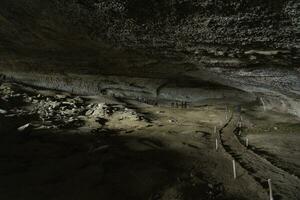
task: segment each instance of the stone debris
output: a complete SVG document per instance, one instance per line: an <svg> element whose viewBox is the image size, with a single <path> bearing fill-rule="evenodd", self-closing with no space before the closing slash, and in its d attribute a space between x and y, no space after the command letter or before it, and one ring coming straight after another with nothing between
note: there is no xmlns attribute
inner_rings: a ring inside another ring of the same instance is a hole
<svg viewBox="0 0 300 200"><path fill-rule="evenodd" d="M0 114L7 114L7 111L2 109L0 109Z"/></svg>
<svg viewBox="0 0 300 200"><path fill-rule="evenodd" d="M68 98L65 96L56 95L55 97L46 97L46 99L34 99L37 101L34 106L34 111L39 114L39 116L44 123L44 126L48 128L58 128L75 127L73 128L79 127L82 125L81 121L82 120L77 117L86 109L84 109L82 100L79 100L79 98L75 99ZM47 126L46 122L50 122L49 126L48 124Z"/></svg>
<svg viewBox="0 0 300 200"><path fill-rule="evenodd" d="M38 127L33 130L39 130L52 129L58 129L58 127L54 125L42 125Z"/></svg>
<svg viewBox="0 0 300 200"><path fill-rule="evenodd" d="M125 106L119 105L111 105L103 103L99 103L97 104L90 104L87 106L88 110L86 111L85 116L89 117L104 118L108 118L112 116L113 115L118 115L118 119L121 120L127 120L125 119L133 120L137 121L144 120L144 117L135 112L134 110L126 108Z"/></svg>
<svg viewBox="0 0 300 200"><path fill-rule="evenodd" d="M23 132L31 130L33 127L29 122L28 124L26 124L22 126L17 129L19 132Z"/></svg>
<svg viewBox="0 0 300 200"><path fill-rule="evenodd" d="M67 97L67 95L58 94L54 96L56 97L54 98L61 99L66 99Z"/></svg>
<svg viewBox="0 0 300 200"><path fill-rule="evenodd" d="M48 129L79 128L85 126L100 131L97 129L103 129L107 122L114 118L120 121L141 121L146 120L144 116L139 114L134 110L121 105L102 103L89 103L83 98L79 96L74 96L62 94L50 95L45 95L39 94L35 95L31 95L24 93L18 93L14 90L14 86L3 84L0 87L0 93L1 97L9 101L13 99L23 103L20 104L25 104L24 107L15 107L6 111L1 109L0 114L5 114L9 113L12 117L26 116L31 115L39 121L36 129ZM8 115L4 116L8 118Z"/></svg>
<svg viewBox="0 0 300 200"><path fill-rule="evenodd" d="M169 123L173 123L177 122L173 119L168 120Z"/></svg>

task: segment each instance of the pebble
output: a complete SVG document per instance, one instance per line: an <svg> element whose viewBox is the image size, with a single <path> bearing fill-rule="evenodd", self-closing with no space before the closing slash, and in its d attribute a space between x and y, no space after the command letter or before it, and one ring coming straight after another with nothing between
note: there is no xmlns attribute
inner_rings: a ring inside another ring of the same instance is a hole
<svg viewBox="0 0 300 200"><path fill-rule="evenodd" d="M26 124L22 126L17 129L19 132L23 132L30 129L32 126L29 122L28 124Z"/></svg>
<svg viewBox="0 0 300 200"><path fill-rule="evenodd" d="M2 109L0 109L0 114L7 114L7 111Z"/></svg>
<svg viewBox="0 0 300 200"><path fill-rule="evenodd" d="M58 94L55 96L57 99L64 99L68 97L66 95Z"/></svg>

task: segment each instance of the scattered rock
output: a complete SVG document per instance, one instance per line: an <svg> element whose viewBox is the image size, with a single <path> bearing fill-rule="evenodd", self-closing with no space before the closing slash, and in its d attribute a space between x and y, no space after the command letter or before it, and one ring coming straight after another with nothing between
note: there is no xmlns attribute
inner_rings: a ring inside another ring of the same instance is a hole
<svg viewBox="0 0 300 200"><path fill-rule="evenodd" d="M94 110L88 110L85 114L85 116L89 116L93 114Z"/></svg>
<svg viewBox="0 0 300 200"><path fill-rule="evenodd" d="M0 109L0 114L7 114L7 111L2 109Z"/></svg>
<svg viewBox="0 0 300 200"><path fill-rule="evenodd" d="M84 100L80 97L78 96L74 98L74 100L75 102L80 104L84 103Z"/></svg>
<svg viewBox="0 0 300 200"><path fill-rule="evenodd" d="M58 94L55 96L57 99L66 99L68 97L66 95Z"/></svg>
<svg viewBox="0 0 300 200"><path fill-rule="evenodd" d="M31 130L33 126L29 123L27 124L26 124L22 126L17 129L19 132L23 132Z"/></svg>
<svg viewBox="0 0 300 200"><path fill-rule="evenodd" d="M15 114L7 114L9 115L5 115L5 117L14 117L18 115Z"/></svg>
<svg viewBox="0 0 300 200"><path fill-rule="evenodd" d="M168 120L169 123L173 123L177 122L173 119Z"/></svg>
<svg viewBox="0 0 300 200"><path fill-rule="evenodd" d="M62 104L67 105L74 106L74 103L73 102L65 101L63 102L62 103Z"/></svg>
<svg viewBox="0 0 300 200"><path fill-rule="evenodd" d="M74 129L85 126L96 129L104 126L109 120L114 119L121 121L122 120L142 121L145 120L144 116L139 114L134 110L121 105L101 103L95 103L85 104L85 99L78 96L74 97L60 94L54 96L42 95L43 94L30 95L26 93L16 93L11 87L0 85L0 90L1 98L4 98L10 101L11 98L18 97L16 100L25 102L31 106L10 109L9 111L0 110L0 114L5 114L6 117L8 113L13 117L18 116L33 115L37 114L40 121L38 125L39 129L45 129L70 128ZM24 131L30 127L25 125L19 129L24 128Z"/></svg>

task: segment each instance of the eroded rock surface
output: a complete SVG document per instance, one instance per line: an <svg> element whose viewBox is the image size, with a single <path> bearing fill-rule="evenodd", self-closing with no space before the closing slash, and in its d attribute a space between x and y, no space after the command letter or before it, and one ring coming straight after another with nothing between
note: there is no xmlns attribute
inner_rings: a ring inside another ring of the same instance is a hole
<svg viewBox="0 0 300 200"><path fill-rule="evenodd" d="M228 1L212 0L197 1L191 0L138 0L115 0L111 1L99 0L80 1L66 0L55 0L44 2L37 0L26 1L22 0L14 1L5 0L1 2L0 13L0 59L1 79L11 78L29 84L83 94L105 94L121 96L157 98L157 94L170 100L170 95L179 100L192 101L203 99L202 92L206 81L240 89L260 98L264 97L271 107L278 107L285 111L299 115L299 29L299 2L294 0L283 1L241 0ZM222 93L205 96L203 97L220 97ZM195 87L200 90L195 93ZM278 101L273 101L279 96Z"/></svg>

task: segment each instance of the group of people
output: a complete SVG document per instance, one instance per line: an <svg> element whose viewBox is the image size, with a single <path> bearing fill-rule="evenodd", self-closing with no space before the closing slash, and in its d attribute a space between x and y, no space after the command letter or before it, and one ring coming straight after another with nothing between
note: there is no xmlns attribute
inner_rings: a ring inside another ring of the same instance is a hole
<svg viewBox="0 0 300 200"><path fill-rule="evenodd" d="M137 98L136 99L136 100L142 103L149 104L149 105L158 106L158 102L157 100L144 98L139 97ZM171 105L172 108L188 108L188 102L184 101L175 101L177 102L172 102Z"/></svg>
<svg viewBox="0 0 300 200"><path fill-rule="evenodd" d="M176 102L172 102L171 105L172 108L187 108L188 106L188 102L184 101L178 102L177 100Z"/></svg>

